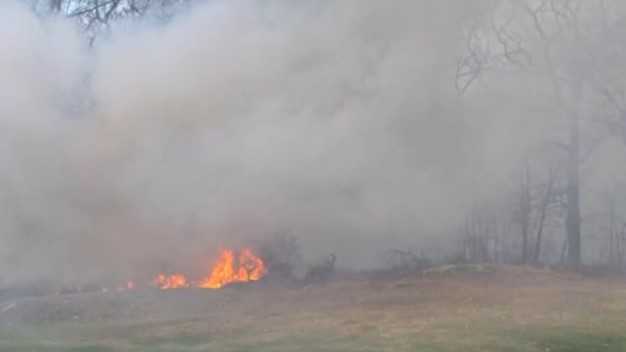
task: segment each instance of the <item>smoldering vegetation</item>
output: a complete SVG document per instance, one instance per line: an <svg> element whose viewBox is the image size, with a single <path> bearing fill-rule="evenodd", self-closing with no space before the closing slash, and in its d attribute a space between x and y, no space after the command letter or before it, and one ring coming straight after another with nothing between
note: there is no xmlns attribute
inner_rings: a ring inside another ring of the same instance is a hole
<svg viewBox="0 0 626 352"><path fill-rule="evenodd" d="M479 262L594 265L622 271L625 246L624 192L625 175L623 64L626 8L618 1L340 1L107 1L4 1L0 6L0 185L0 278L5 285L36 281L85 282L143 277L164 270L198 270L211 260L220 246L254 246L259 248L278 236L293 238L302 254L298 266L316 266L332 253L342 268L361 269L399 266L407 270L443 263Z"/></svg>

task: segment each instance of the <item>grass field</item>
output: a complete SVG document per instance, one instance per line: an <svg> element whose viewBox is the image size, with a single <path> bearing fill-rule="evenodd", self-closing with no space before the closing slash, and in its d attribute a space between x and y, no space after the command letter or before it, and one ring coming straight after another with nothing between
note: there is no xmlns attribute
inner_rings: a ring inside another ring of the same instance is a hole
<svg viewBox="0 0 626 352"><path fill-rule="evenodd" d="M499 267L482 272L438 273L393 279L338 279L325 285L291 288L264 285L228 288L215 291L197 290L157 291L149 290L121 293L99 293L32 298L0 302L0 307L15 306L0 314L0 351L256 351L443 351L574 352L626 351L626 279L585 278L575 275L527 268Z"/></svg>

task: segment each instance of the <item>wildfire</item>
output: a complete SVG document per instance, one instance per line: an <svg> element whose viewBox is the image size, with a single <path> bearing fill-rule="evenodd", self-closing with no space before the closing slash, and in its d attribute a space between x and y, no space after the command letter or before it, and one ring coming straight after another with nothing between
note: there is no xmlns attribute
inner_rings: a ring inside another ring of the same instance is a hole
<svg viewBox="0 0 626 352"><path fill-rule="evenodd" d="M178 274L166 275L161 272L152 282L159 288L163 290L167 289L184 288L189 287L186 277L182 274Z"/></svg>
<svg viewBox="0 0 626 352"><path fill-rule="evenodd" d="M217 261L214 265L209 276L201 280L197 286L201 288L210 288L214 289L219 288L231 283L237 283L255 281L259 280L265 275L266 271L264 263L259 257L255 256L251 250L246 248L241 251L237 261L235 261L235 255L233 251L228 249L223 249Z"/></svg>
<svg viewBox="0 0 626 352"><path fill-rule="evenodd" d="M185 288L190 287L216 289L232 283L241 283L245 282L258 281L266 274L267 270L262 259L255 255L251 249L245 248L240 251L238 257L232 249L222 249L217 260L213 265L208 276L202 278L198 281L191 284L183 274L176 274L168 275L161 273L152 281L158 288L163 289Z"/></svg>

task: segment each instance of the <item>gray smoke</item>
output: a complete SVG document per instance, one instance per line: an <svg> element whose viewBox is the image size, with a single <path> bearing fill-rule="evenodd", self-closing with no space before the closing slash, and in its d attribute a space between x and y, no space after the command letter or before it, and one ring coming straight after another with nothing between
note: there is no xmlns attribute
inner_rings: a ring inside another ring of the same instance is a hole
<svg viewBox="0 0 626 352"><path fill-rule="evenodd" d="M454 90L455 61L462 43L461 26L479 2L410 0L393 2L349 0L336 2L242 1L214 1L194 8L164 25L126 22L113 28L113 33L89 49L72 21L37 17L20 5L2 3L0 11L0 89L1 157L0 276L7 280L55 276L70 280L106 275L126 276L164 262L181 266L224 245L238 245L286 231L299 238L307 258L335 251L344 266L373 266L378 252L390 248L440 248L456 234L471 198L498 189L493 185L475 186L476 179L497 181L507 176L498 169L522 146L501 133L511 127L484 113L487 102L467 107Z"/></svg>

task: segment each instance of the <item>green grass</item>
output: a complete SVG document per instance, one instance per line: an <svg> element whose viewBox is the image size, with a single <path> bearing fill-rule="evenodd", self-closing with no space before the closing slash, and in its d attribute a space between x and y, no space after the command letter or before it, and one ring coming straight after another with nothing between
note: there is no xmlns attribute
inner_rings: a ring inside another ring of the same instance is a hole
<svg viewBox="0 0 626 352"><path fill-rule="evenodd" d="M150 351L172 351L189 352L193 351L256 352L306 351L317 352L345 351L350 352L391 351L442 352L464 351L472 352L494 351L515 352L626 352L626 334L615 334L582 332L573 328L547 329L543 330L534 328L532 331L519 332L502 330L469 330L457 335L452 334L445 340L441 341L409 335L389 339L372 336L343 336L327 332L306 332L299 335L265 338L261 336L225 336L218 338L210 338L198 335L174 335L165 337L143 338L130 341L116 341L119 347L101 344L65 344L61 341L15 341L11 344L0 343L0 351L29 352L47 351L56 352L100 352L123 351L137 352Z"/></svg>
<svg viewBox="0 0 626 352"><path fill-rule="evenodd" d="M32 344L26 343L11 345L0 345L0 351L13 352L83 352L112 352L116 350L112 348L105 346L91 345L75 346L71 346L55 344L42 344L36 343Z"/></svg>
<svg viewBox="0 0 626 352"><path fill-rule="evenodd" d="M584 331L575 327L565 327L559 328L534 326L526 329L512 330L506 326L496 327L491 324L478 324L474 327L448 325L443 328L449 333L443 338L437 338L431 335L423 336L419 334L406 333L391 337L386 337L375 334L342 334L328 330L311 330L294 333L288 331L284 334L269 333L265 335L253 330L249 334L239 331L218 336L209 336L184 332L165 335L151 335L150 324L140 334L141 326L134 326L133 331L141 336L108 336L99 343L64 342L63 338L37 341L23 336L15 336L9 340L5 334L0 341L0 351L29 352L47 351L56 352L101 352L124 351L135 352L152 351L193 352L191 351L254 352L308 351L318 352L345 351L349 352L402 351L429 352L452 352L456 351L479 352L497 351L512 352L626 352L626 330L611 333L602 329L595 331ZM80 333L80 329L74 329L76 333Z"/></svg>
<svg viewBox="0 0 626 352"><path fill-rule="evenodd" d="M578 331L571 329L557 329L541 332L534 332L529 338L535 340L539 348L545 351L558 352L622 352L626 351L626 331L622 334L616 333L616 334L585 332Z"/></svg>

